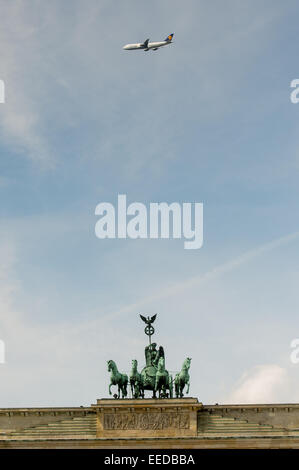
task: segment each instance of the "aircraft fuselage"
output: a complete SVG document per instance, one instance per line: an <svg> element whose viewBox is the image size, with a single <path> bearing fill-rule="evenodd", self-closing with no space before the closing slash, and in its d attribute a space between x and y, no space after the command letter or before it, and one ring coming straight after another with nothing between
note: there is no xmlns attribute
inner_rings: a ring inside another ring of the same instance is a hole
<svg viewBox="0 0 299 470"><path fill-rule="evenodd" d="M140 49L144 50L157 49L164 46L171 44L171 41L163 41L159 42L149 42L147 46L146 47L143 43L129 44L126 45L122 48L125 50L135 50Z"/></svg>

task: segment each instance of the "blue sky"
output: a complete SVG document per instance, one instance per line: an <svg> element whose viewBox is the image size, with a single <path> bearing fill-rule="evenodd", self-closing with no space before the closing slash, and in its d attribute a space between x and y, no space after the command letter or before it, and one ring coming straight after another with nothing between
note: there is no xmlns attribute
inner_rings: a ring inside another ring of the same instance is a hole
<svg viewBox="0 0 299 470"><path fill-rule="evenodd" d="M298 107L290 102L290 81L299 77L297 55L299 6L297 1L206 1L155 0L151 2L95 0L63 2L0 0L2 23L0 34L0 78L6 82L6 103L0 105L0 338L6 342L6 364L0 365L1 383L0 406L80 405L93 403L96 398L107 396L109 378L105 361L113 358L121 370L130 371L131 359L137 358L141 369L146 340L138 313L158 313L156 339L166 350L166 366L177 371L187 355L192 357L190 393L206 403L225 402L298 401L299 366L290 363L290 341L298 336L298 199L299 194ZM94 233L96 204L104 201L116 203L118 194L126 194L129 202L204 202L204 246L199 250L183 250L183 240L98 240ZM174 31L174 45L152 53L122 51L124 43L163 39Z"/></svg>

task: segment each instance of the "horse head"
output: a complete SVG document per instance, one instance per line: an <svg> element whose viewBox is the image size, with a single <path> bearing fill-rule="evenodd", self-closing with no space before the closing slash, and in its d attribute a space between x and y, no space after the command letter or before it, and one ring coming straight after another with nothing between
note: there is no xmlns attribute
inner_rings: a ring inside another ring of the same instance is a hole
<svg viewBox="0 0 299 470"><path fill-rule="evenodd" d="M134 370L137 369L138 361L135 359L133 359L132 362L132 367Z"/></svg>
<svg viewBox="0 0 299 470"><path fill-rule="evenodd" d="M113 369L115 365L114 361L110 360L108 362L107 360L108 367L108 371L109 373L112 369L113 371Z"/></svg>
<svg viewBox="0 0 299 470"><path fill-rule="evenodd" d="M183 365L182 369L186 369L189 370L191 363L191 358L187 357L184 362Z"/></svg>

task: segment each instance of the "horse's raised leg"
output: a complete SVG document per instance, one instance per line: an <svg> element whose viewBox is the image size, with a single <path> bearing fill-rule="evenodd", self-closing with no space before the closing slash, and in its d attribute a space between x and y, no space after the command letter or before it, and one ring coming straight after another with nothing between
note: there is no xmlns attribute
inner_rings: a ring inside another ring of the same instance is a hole
<svg viewBox="0 0 299 470"><path fill-rule="evenodd" d="M112 382L109 386L109 394L111 395L112 394L111 390Z"/></svg>

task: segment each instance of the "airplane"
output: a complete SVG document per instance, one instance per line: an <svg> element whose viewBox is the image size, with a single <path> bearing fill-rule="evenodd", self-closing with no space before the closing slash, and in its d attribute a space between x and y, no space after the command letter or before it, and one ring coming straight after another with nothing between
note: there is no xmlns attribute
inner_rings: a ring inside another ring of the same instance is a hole
<svg viewBox="0 0 299 470"><path fill-rule="evenodd" d="M124 50L132 50L141 49L145 51L149 51L151 49L155 51L161 47L168 45L172 43L172 39L174 35L174 33L170 34L169 34L165 40L160 42L149 42L149 39L147 39L142 43L132 44L128 44L123 47Z"/></svg>

